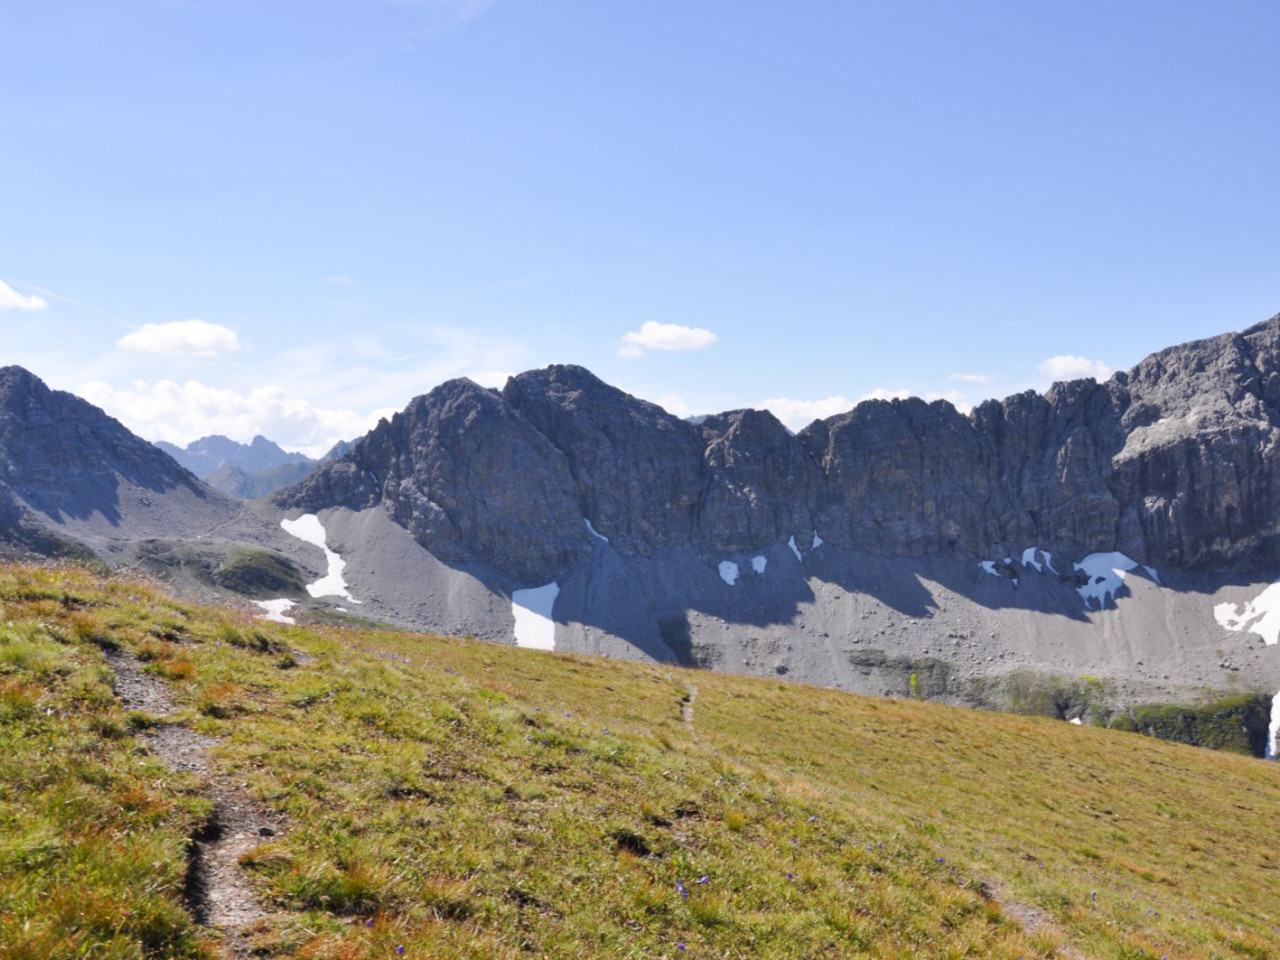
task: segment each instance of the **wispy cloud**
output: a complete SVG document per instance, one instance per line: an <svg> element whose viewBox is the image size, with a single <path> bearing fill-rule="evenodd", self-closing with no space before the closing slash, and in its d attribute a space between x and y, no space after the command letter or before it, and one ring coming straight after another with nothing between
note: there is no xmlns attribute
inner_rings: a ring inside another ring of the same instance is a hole
<svg viewBox="0 0 1280 960"><path fill-rule="evenodd" d="M456 7L455 18L460 21L472 20L484 13L493 6L495 0L464 0Z"/></svg>
<svg viewBox="0 0 1280 960"><path fill-rule="evenodd" d="M1057 355L1047 359L1038 365L1038 371L1043 377L1056 381L1070 380L1091 377L1099 381L1103 381L1109 378L1113 372L1112 368L1104 362L1071 355Z"/></svg>
<svg viewBox="0 0 1280 960"><path fill-rule="evenodd" d="M142 353L209 358L218 358L227 353L242 351L242 347L236 332L227 327L194 319L164 323L148 323L117 341L117 346L130 351Z"/></svg>
<svg viewBox="0 0 1280 960"><path fill-rule="evenodd" d="M649 321L642 324L639 331L631 331L624 335L618 352L621 357L643 357L648 350L673 351L685 351L702 349L718 342L718 336L708 329Z"/></svg>
<svg viewBox="0 0 1280 960"><path fill-rule="evenodd" d="M493 7L497 0L378 0L384 5L421 8L447 17L457 22L463 22L475 19Z"/></svg>
<svg viewBox="0 0 1280 960"><path fill-rule="evenodd" d="M34 294L24 295L17 292L5 282L0 281L0 311L6 311L13 310L27 312L33 312L46 309L48 305L47 301L42 297Z"/></svg>
<svg viewBox="0 0 1280 960"><path fill-rule="evenodd" d="M990 383L990 379L986 376L982 374L972 373L957 373L950 374L950 379L955 381L978 384L982 385Z"/></svg>

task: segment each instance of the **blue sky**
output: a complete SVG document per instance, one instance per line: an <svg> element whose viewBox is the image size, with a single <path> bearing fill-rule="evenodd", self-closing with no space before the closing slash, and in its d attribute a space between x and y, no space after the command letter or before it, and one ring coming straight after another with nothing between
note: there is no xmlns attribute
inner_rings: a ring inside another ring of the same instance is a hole
<svg viewBox="0 0 1280 960"><path fill-rule="evenodd" d="M497 386L511 373L556 362L582 363L607 381L683 414L768 404L794 427L869 395L948 396L960 405L1049 384L1055 377L1126 368L1162 346L1243 327L1280 312L1280 75L1273 67L1280 8L1273 0L1036 3L666 0L46 0L6 6L0 79L6 147L0 157L0 358L92 399L144 436L182 442L215 431L247 441L255 431L314 454L453 375Z"/></svg>

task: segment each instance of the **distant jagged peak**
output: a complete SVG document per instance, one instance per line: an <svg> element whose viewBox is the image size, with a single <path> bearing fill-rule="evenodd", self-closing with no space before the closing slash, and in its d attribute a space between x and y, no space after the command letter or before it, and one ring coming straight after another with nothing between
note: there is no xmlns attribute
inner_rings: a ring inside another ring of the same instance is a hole
<svg viewBox="0 0 1280 960"><path fill-rule="evenodd" d="M301 453L286 451L276 443L259 434L248 445L219 434L213 434L192 441L183 447L161 441L157 445L202 479L209 479L221 470L237 470L252 475L294 464L310 464L317 462Z"/></svg>

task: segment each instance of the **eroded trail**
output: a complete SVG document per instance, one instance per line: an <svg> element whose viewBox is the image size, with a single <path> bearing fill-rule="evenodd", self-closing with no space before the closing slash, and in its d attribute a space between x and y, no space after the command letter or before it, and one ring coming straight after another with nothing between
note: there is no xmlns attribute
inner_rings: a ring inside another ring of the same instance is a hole
<svg viewBox="0 0 1280 960"><path fill-rule="evenodd" d="M694 730L694 705L698 692L698 688L693 684L686 685L686 692L681 702L681 714L682 720L690 729L696 738L696 733Z"/></svg>
<svg viewBox="0 0 1280 960"><path fill-rule="evenodd" d="M1001 884L992 880L982 882L978 889L985 901L996 904L1004 915L1014 920L1031 935L1048 935L1060 942L1052 955L1068 960L1090 960L1079 948L1065 941L1064 934L1047 912L1036 906L1012 899Z"/></svg>
<svg viewBox="0 0 1280 960"><path fill-rule="evenodd" d="M194 774L205 780L205 794L214 802L214 818L193 840L184 893L188 908L198 922L222 933L228 955L238 960L252 956L248 935L252 926L266 915L239 863L240 857L267 838L280 833L285 824L251 800L243 786L225 777L211 775L210 752L220 741L178 724L162 724L145 735L145 741L170 769ZM137 658L122 651L113 651L106 656L115 673L114 690L127 709L139 709L162 719L174 713L175 706L165 681L143 671Z"/></svg>

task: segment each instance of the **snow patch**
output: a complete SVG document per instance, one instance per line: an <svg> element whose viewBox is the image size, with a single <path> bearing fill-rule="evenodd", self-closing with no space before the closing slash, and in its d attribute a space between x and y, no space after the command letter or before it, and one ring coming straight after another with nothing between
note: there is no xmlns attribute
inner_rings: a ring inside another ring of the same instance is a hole
<svg viewBox="0 0 1280 960"><path fill-rule="evenodd" d="M591 535L607 544L609 542L609 538L599 533L594 527L590 520L583 517L583 521Z"/></svg>
<svg viewBox="0 0 1280 960"><path fill-rule="evenodd" d="M816 549L822 545L825 541L820 537L815 529L813 533L813 536L811 549Z"/></svg>
<svg viewBox="0 0 1280 960"><path fill-rule="evenodd" d="M316 514L306 514L294 520L283 519L280 525L289 534L310 544L321 548L325 553L328 566L326 575L318 580L306 586L308 593L314 598L326 596L337 596L357 604L362 602L353 597L348 590L343 574L346 563L336 552L328 548L325 529Z"/></svg>
<svg viewBox="0 0 1280 960"><path fill-rule="evenodd" d="M764 555L752 557L751 563L753 571L757 574L764 574L767 566L767 559Z"/></svg>
<svg viewBox="0 0 1280 960"><path fill-rule="evenodd" d="M1082 724L1082 719L1079 717L1074 717L1069 722L1074 725L1081 726Z"/></svg>
<svg viewBox="0 0 1280 960"><path fill-rule="evenodd" d="M1088 607L1096 604L1097 609L1102 609L1109 600L1113 600L1119 589L1123 586L1126 574L1138 566L1137 562L1118 552L1096 553L1085 557L1075 565L1075 569L1086 574L1088 582L1077 590Z"/></svg>
<svg viewBox="0 0 1280 960"><path fill-rule="evenodd" d="M512 591L512 611L515 623L514 635L516 646L542 650L555 650L555 623L552 617L553 608L560 589L555 581L540 587Z"/></svg>
<svg viewBox="0 0 1280 960"><path fill-rule="evenodd" d="M1052 555L1050 551L1043 550L1037 547L1030 547L1023 551L1022 558L1023 566L1032 567L1037 573L1043 573L1046 568L1056 576L1057 572L1052 563Z"/></svg>
<svg viewBox="0 0 1280 960"><path fill-rule="evenodd" d="M1277 760L1277 741L1280 737L1280 692L1273 697L1270 721L1268 745L1266 751L1266 759Z"/></svg>
<svg viewBox="0 0 1280 960"><path fill-rule="evenodd" d="M996 569L995 561L986 560L979 563L980 568L987 573L993 576L1001 576Z"/></svg>
<svg viewBox="0 0 1280 960"><path fill-rule="evenodd" d="M736 563L729 561L723 561L719 563L719 575L725 583L731 586L734 586L739 576L739 568Z"/></svg>
<svg viewBox="0 0 1280 960"><path fill-rule="evenodd" d="M1237 632L1248 631L1260 636L1268 646L1276 644L1280 639L1280 582L1272 584L1252 600L1242 605L1227 603L1218 604L1214 608L1215 620L1225 629Z"/></svg>
<svg viewBox="0 0 1280 960"><path fill-rule="evenodd" d="M287 611L296 605L294 600L284 598L254 601L255 605L266 611L260 618L270 621L290 625L296 625L296 619L285 615Z"/></svg>
<svg viewBox="0 0 1280 960"><path fill-rule="evenodd" d="M803 557L796 543L794 534L788 539L788 545L798 561L803 562Z"/></svg>

